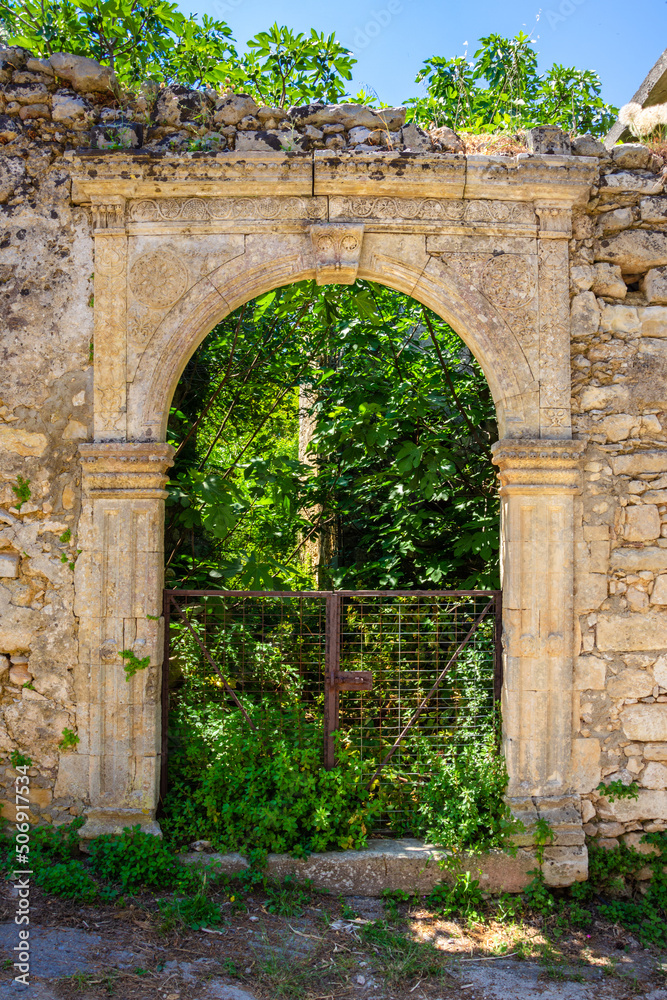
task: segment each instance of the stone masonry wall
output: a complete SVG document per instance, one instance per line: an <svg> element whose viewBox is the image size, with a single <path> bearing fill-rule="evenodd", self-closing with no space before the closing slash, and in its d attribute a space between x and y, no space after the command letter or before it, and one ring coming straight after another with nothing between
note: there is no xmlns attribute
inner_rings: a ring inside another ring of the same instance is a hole
<svg viewBox="0 0 667 1000"><path fill-rule="evenodd" d="M574 756L581 761L580 785L585 833L611 848L621 838L637 847L642 832L667 828L667 480L667 202L663 161L640 144L626 144L601 157L600 182L586 210L574 220L571 248L573 427L576 436L587 440L576 567L576 605L580 634L575 676L575 727L580 731ZM639 798L610 802L593 791L600 779L639 783Z"/></svg>
<svg viewBox="0 0 667 1000"><path fill-rule="evenodd" d="M0 779L4 789L14 780L8 755L16 748L33 756L34 820L62 822L89 804L72 796L58 769L63 728L74 728L74 671L78 656L73 584L81 481L77 444L92 437L93 238L90 210L72 206L68 150L95 147L109 151L139 147L154 155L211 155L219 150L408 149L462 156L463 143L447 130L431 135L406 125L403 109L389 109L379 124L371 110L347 105L290 110L258 108L249 97L176 88L145 92L122 107L109 88L108 71L87 60L40 62L21 49L0 50ZM642 831L667 828L667 202L664 161L640 144L617 147L610 153L588 136L573 141L573 153L597 157L601 174L589 204L575 216L571 246L573 420L575 437L586 441L583 495L578 499L576 567L576 693L573 707L576 791L581 791L586 834L611 847L621 837L636 844ZM598 781L619 779L640 784L639 799L610 802L595 791ZM20 506L16 492L20 475L29 481L30 496Z"/></svg>

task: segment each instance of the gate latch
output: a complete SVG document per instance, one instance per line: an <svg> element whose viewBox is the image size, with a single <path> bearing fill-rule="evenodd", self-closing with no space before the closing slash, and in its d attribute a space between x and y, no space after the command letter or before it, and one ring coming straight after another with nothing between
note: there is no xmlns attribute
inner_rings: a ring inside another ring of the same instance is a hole
<svg viewBox="0 0 667 1000"><path fill-rule="evenodd" d="M339 671L334 676L334 686L337 691L368 691L372 690L372 673L369 671Z"/></svg>

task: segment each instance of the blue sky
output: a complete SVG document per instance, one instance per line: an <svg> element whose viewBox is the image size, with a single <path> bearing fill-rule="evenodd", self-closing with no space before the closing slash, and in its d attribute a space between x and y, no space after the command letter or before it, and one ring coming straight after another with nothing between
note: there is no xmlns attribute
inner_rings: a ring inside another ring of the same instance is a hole
<svg viewBox="0 0 667 1000"><path fill-rule="evenodd" d="M205 13L228 22L240 44L276 20L296 30L334 31L341 42L353 50L358 60L352 92L364 85L376 91L381 100L394 105L420 92L413 80L424 59L432 55L450 56L473 52L479 36L495 32L509 36L523 29L535 38L541 69L557 62L600 73L603 98L617 106L628 101L667 44L667 0L545 0L541 8L530 0L451 2L432 0L343 0L325 5L298 0L284 0L278 5L261 0L180 0L184 13Z"/></svg>

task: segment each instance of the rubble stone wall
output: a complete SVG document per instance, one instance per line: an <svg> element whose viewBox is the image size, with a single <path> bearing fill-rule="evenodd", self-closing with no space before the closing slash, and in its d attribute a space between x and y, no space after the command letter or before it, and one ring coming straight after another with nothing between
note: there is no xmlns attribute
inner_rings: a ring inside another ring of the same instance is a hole
<svg viewBox="0 0 667 1000"><path fill-rule="evenodd" d="M581 846L584 833L611 847L621 839L637 845L641 831L667 828L667 201L664 162L643 145L622 145L609 152L591 137L580 137L555 152L573 152L557 164L531 197L535 207L495 215L489 206L513 204L511 193L485 194L501 178L529 168L533 155L465 158L462 141L442 130L431 135L406 124L402 108L377 113L350 105L283 110L259 108L250 97L174 88L147 92L124 104L113 93L107 69L73 57L40 62L21 49L0 50L0 751L0 787L9 788L14 777L8 754L17 748L34 758L32 815L36 821L62 822L91 808L84 771L94 767L95 748L59 750L64 728L76 730L91 674L82 650L73 580L83 536L81 444L94 440L93 399L95 285L94 232L112 226L121 201L90 205L71 185L90 149L98 151L83 172L127 176L128 154L141 156L145 177L159 169L180 183L199 162L217 164L220 154L301 153L322 150L346 155L346 171L380 153L378 176L386 169L388 153L405 154L391 192L400 227L371 245L407 254L408 232L426 234L426 259L457 272L472 295L482 285L491 247L510 253L503 224L534 240L536 229L565 245L557 179L578 165L590 180L590 200L574 207L569 245L572 448L561 463L570 479L575 466L582 468L582 490L574 497L574 669L561 688L568 703L574 688L570 730L561 730L573 753L565 793L541 804L530 791L512 800L529 827L538 814L550 818L563 835L551 851ZM435 156L453 176L451 192L443 181L441 199L473 198L478 220L487 209L485 236L454 236L441 200L399 205L420 192L414 173L421 155L430 170ZM549 357L533 360L529 329L521 331L504 285L522 295L515 270L494 291L532 366L549 373ZM542 411L552 422L541 435L567 442L569 411L542 384ZM600 780L637 781L639 798L610 801L595 791ZM351 196L341 217L349 227L372 214L368 200ZM326 219L309 187L304 227ZM352 281L360 264L358 254L334 263ZM375 228L391 230L390 209L384 204ZM246 255L253 246L252 225L245 225ZM155 687L160 665L141 682ZM325 259L314 264L321 277L332 262ZM567 257L552 265L567 278ZM507 618L507 635L524 627ZM527 715L516 732L536 725ZM98 260L98 297L103 273Z"/></svg>

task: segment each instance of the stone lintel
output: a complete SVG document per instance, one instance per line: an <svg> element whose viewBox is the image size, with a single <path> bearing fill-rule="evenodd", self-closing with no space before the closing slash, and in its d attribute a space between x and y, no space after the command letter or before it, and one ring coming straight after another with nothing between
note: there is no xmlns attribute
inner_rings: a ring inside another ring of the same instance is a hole
<svg viewBox="0 0 667 1000"><path fill-rule="evenodd" d="M173 463L174 448L169 444L144 442L112 442L108 443L86 443L79 446L83 475L83 493L90 498L164 499L167 495L165 488L168 479L167 470Z"/></svg>
<svg viewBox="0 0 667 1000"><path fill-rule="evenodd" d="M105 202L114 196L128 198L220 197L229 194L240 197L333 195L413 198L472 199L529 202L540 201L563 207L586 203L598 172L598 162L592 163L585 157L525 154L514 157L387 152L360 153L319 150L312 153L287 153L229 152L198 159L182 156L164 156L139 153L109 156L97 152L69 154L73 177L72 199L75 204L90 203L94 196Z"/></svg>
<svg viewBox="0 0 667 1000"><path fill-rule="evenodd" d="M520 493L556 494L575 494L581 491L581 477L580 464L585 445L583 441L548 439L504 439L492 445L492 462L499 466L500 491L501 495Z"/></svg>

